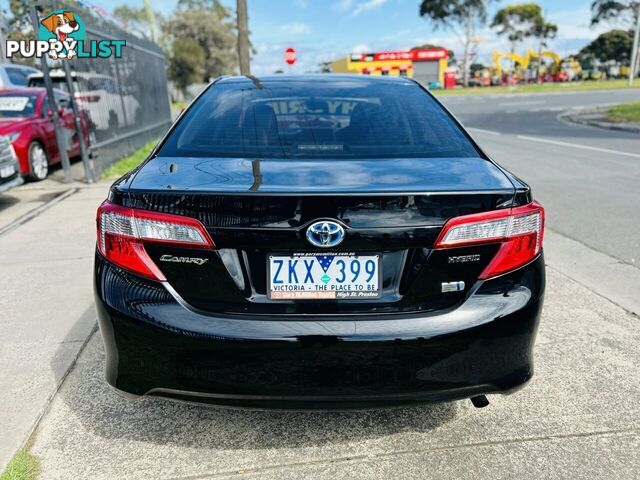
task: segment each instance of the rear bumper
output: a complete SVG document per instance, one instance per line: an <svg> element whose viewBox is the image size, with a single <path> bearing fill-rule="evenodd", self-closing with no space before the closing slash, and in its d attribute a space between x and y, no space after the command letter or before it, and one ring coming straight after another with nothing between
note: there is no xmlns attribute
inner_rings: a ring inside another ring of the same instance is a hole
<svg viewBox="0 0 640 480"><path fill-rule="evenodd" d="M483 283L457 308L435 314L391 316L296 318L213 316L187 308L176 300L163 286L126 273L110 265L98 255L96 259L96 298L100 326L106 349L106 374L108 383L127 396L151 395L209 404L258 408L308 408L315 409L376 407L458 399L489 393L508 393L520 387L531 378L533 371L532 350L543 301L544 283L544 262L542 257L512 273Z"/></svg>

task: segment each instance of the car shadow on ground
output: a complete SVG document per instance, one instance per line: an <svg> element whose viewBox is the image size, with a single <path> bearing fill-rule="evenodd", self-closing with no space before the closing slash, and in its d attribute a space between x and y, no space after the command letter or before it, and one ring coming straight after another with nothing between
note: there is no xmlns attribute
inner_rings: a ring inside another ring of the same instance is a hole
<svg viewBox="0 0 640 480"><path fill-rule="evenodd" d="M104 376L104 353L100 333L96 332L88 344L58 395L68 408L70 414L85 432L74 432L79 435L94 435L108 439L121 439L184 447L230 450L313 447L333 445L378 438L403 432L426 432L437 428L453 419L456 415L457 403L429 404L416 407L342 412L259 411L215 408L150 398L134 401L121 398L106 383Z"/></svg>
<svg viewBox="0 0 640 480"><path fill-rule="evenodd" d="M0 193L0 212L11 207L16 204L20 201L20 198L14 195L7 193Z"/></svg>

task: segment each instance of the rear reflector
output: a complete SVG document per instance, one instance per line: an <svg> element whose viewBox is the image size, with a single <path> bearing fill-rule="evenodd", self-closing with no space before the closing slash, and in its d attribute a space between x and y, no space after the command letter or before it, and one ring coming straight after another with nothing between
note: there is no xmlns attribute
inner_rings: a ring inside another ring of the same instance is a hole
<svg viewBox="0 0 640 480"><path fill-rule="evenodd" d="M493 277L515 269L527 263L535 258L542 248L544 225L544 209L539 203L533 202L524 206L452 218L444 226L435 244L435 248L450 248L489 243L501 243L499 250L479 277L482 279Z"/></svg>
<svg viewBox="0 0 640 480"><path fill-rule="evenodd" d="M98 208L97 219L98 249L103 256L113 263L132 272L154 279L162 281L166 280L164 276L148 255L144 247L144 243L161 243L184 247L207 248L215 248L214 244L203 225L198 220L191 218L122 207L106 201Z"/></svg>

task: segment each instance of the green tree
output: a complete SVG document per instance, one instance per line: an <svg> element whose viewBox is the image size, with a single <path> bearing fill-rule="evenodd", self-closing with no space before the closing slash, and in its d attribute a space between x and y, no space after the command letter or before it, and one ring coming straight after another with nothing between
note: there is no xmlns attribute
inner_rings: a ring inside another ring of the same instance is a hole
<svg viewBox="0 0 640 480"><path fill-rule="evenodd" d="M540 27L542 16L541 8L538 4L532 3L524 3L526 4L509 5L497 11L490 26L496 30L498 35L505 37L511 42L511 52L514 53L516 44L528 38L536 35L536 26Z"/></svg>
<svg viewBox="0 0 640 480"><path fill-rule="evenodd" d="M162 27L164 19L161 13L156 11L153 12L153 16L150 16L146 8L144 6L139 8L130 6L126 4L122 4L115 7L113 11L113 15L127 22L130 22L137 26L146 36L154 41L158 41L166 43L166 39L160 38L156 39L154 28ZM157 25L154 27L152 23L153 20ZM161 45L166 49L167 45Z"/></svg>
<svg viewBox="0 0 640 480"><path fill-rule="evenodd" d="M557 33L558 27L544 18L540 5L533 3L524 3L504 7L497 12L490 26L497 30L498 35L507 37L511 44L511 52L514 53L516 44L528 38L535 38L538 42L537 78L540 79L540 68L542 64L541 57L542 50L547 44L547 40L554 38Z"/></svg>
<svg viewBox="0 0 640 480"><path fill-rule="evenodd" d="M484 64L480 63L474 63L470 65L470 70L472 74L475 74L476 72L480 72L484 70L486 68Z"/></svg>
<svg viewBox="0 0 640 480"><path fill-rule="evenodd" d="M146 22L146 15L143 7L139 8L130 6L126 4L116 6L113 10L113 15L123 20L127 21Z"/></svg>
<svg viewBox="0 0 640 480"><path fill-rule="evenodd" d="M469 67L472 55L478 42L475 32L487 22L487 7L491 0L422 0L420 4L420 16L425 18L432 22L435 28L449 28L462 40L464 50L463 65L463 82L465 86L469 84Z"/></svg>
<svg viewBox="0 0 640 480"><path fill-rule="evenodd" d="M536 22L533 27L533 32L532 36L539 39L540 47L547 47L547 40L555 38L557 34L558 29L557 25L551 22L546 21L542 16Z"/></svg>
<svg viewBox="0 0 640 480"><path fill-rule="evenodd" d="M177 5L178 9L189 10L207 10L216 14L219 18L223 19L227 19L230 15L230 11L225 7L222 4L219 0L179 0Z"/></svg>
<svg viewBox="0 0 640 480"><path fill-rule="evenodd" d="M622 64L628 64L630 61L630 56L633 39L631 32L620 29L615 29L600 35L589 44L582 49L578 54L581 60L585 60L594 58L602 62L613 60Z"/></svg>
<svg viewBox="0 0 640 480"><path fill-rule="evenodd" d="M625 27L632 28L636 25L638 16L640 15L640 0L593 0L591 4L591 24L594 25L604 22L610 22L618 24Z"/></svg>
<svg viewBox="0 0 640 480"><path fill-rule="evenodd" d="M35 38L30 16L29 3L25 0L9 0L9 15L7 19L9 26L6 39L22 41L34 40ZM36 66L36 60L33 58L24 58L18 53L11 59L16 63L32 66Z"/></svg>
<svg viewBox="0 0 640 480"><path fill-rule="evenodd" d="M594 25L604 21L618 23L633 29L634 34L630 51L630 59L629 86L632 86L636 70L640 68L640 0L593 0L591 6L591 24Z"/></svg>
<svg viewBox="0 0 640 480"><path fill-rule="evenodd" d="M216 13L210 10L200 9L184 9L180 8L175 13L171 22L167 22L165 28L174 40L174 44L179 39L188 39L198 45L203 53L202 68L198 81L206 81L210 78L225 74L234 73L237 68L236 35L232 24L228 19L222 18ZM177 61L177 56L184 54L191 56L197 49L187 49L181 46L179 50L172 49L172 58ZM179 61L188 64L192 64L192 58ZM178 84L182 81L174 76L170 77Z"/></svg>
<svg viewBox="0 0 640 480"><path fill-rule="evenodd" d="M532 30L532 36L538 39L538 52L537 75L538 82L540 82L542 61L542 49L547 46L547 40L555 38L557 34L558 28L556 24L549 22L541 15L535 21Z"/></svg>
<svg viewBox="0 0 640 480"><path fill-rule="evenodd" d="M185 38L179 38L173 42L171 55L169 61L169 77L174 80L177 87L184 92L189 85L202 81L204 73L205 53L198 43Z"/></svg>
<svg viewBox="0 0 640 480"><path fill-rule="evenodd" d="M318 64L318 68L317 68L316 72L321 73L331 73L332 71L331 67L332 63L333 62L327 61ZM276 73L283 73L283 71L279 69L280 70L273 72Z"/></svg>

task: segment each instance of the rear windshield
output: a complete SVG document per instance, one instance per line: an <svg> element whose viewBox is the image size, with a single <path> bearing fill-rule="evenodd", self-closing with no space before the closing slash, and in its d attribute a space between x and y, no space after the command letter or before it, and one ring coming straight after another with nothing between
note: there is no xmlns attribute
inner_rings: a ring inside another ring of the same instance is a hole
<svg viewBox="0 0 640 480"><path fill-rule="evenodd" d="M66 77L52 76L51 78L54 88L62 90L69 93ZM44 77L31 77L29 80L29 87L45 87ZM75 78L73 82L74 91L81 91L86 90L86 83L83 79Z"/></svg>
<svg viewBox="0 0 640 480"><path fill-rule="evenodd" d="M37 97L36 95L0 94L0 118L7 117L21 117L34 115L36 109Z"/></svg>
<svg viewBox="0 0 640 480"><path fill-rule="evenodd" d="M314 82L271 82L265 85L259 83L237 82L215 84L191 107L158 153L163 156L283 158L288 157L359 158L392 157L477 157L478 153L448 114L416 84L368 81L360 80L354 81Z"/></svg>

